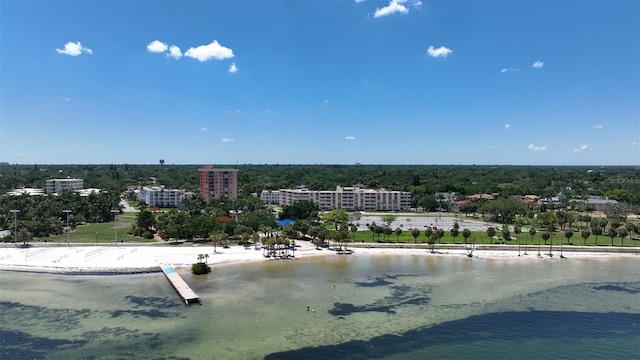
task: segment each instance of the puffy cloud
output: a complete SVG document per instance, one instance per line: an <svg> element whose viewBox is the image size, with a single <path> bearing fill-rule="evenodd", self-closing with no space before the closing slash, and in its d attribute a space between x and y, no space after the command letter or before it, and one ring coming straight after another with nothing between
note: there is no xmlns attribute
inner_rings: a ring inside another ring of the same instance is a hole
<svg viewBox="0 0 640 360"><path fill-rule="evenodd" d="M273 113L274 111L271 109L266 109L265 112L269 113Z"/></svg>
<svg viewBox="0 0 640 360"><path fill-rule="evenodd" d="M147 51L155 53L162 53L168 50L168 45L158 40L152 40L147 46Z"/></svg>
<svg viewBox="0 0 640 360"><path fill-rule="evenodd" d="M582 151L587 150L588 146L587 144L581 144L573 150L575 151L573 152L584 152Z"/></svg>
<svg viewBox="0 0 640 360"><path fill-rule="evenodd" d="M176 59L180 59L182 57L182 53L179 47L174 45L173 45L169 47L169 52L167 55L168 57L172 57Z"/></svg>
<svg viewBox="0 0 640 360"><path fill-rule="evenodd" d="M591 128L596 129L602 129L603 127L603 125L599 124L597 125L595 125Z"/></svg>
<svg viewBox="0 0 640 360"><path fill-rule="evenodd" d="M366 1L364 0L355 0L356 3L360 3Z"/></svg>
<svg viewBox="0 0 640 360"><path fill-rule="evenodd" d="M430 46L427 51L428 55L433 57L435 58L440 57L444 57L446 58L449 54L453 52L452 50L443 46L439 47L440 48L435 48L432 46Z"/></svg>
<svg viewBox="0 0 640 360"><path fill-rule="evenodd" d="M508 129L512 126L510 124L504 124L504 129Z"/></svg>
<svg viewBox="0 0 640 360"><path fill-rule="evenodd" d="M78 56L84 53L87 54L93 54L92 50L86 47L82 46L80 42L79 41L77 42L67 42L64 47L64 49L55 49L57 53L72 56Z"/></svg>
<svg viewBox="0 0 640 360"><path fill-rule="evenodd" d="M238 69L235 63L232 63L229 67L228 72L231 73L235 73L239 70Z"/></svg>
<svg viewBox="0 0 640 360"><path fill-rule="evenodd" d="M221 140L222 143L226 143L234 141L234 138L226 138L226 137Z"/></svg>
<svg viewBox="0 0 640 360"><path fill-rule="evenodd" d="M353 140L356 138L353 136L345 136L345 140Z"/></svg>
<svg viewBox="0 0 640 360"><path fill-rule="evenodd" d="M376 18L391 15L395 13L407 14L409 11L406 6L405 6L399 1L392 0L387 6L381 8L377 8L374 14L374 18Z"/></svg>
<svg viewBox="0 0 640 360"><path fill-rule="evenodd" d="M632 146L636 146L640 145L640 142L633 141L628 145Z"/></svg>
<svg viewBox="0 0 640 360"><path fill-rule="evenodd" d="M207 128L203 127L202 126L200 130L204 132L207 132L209 130Z"/></svg>
<svg viewBox="0 0 640 360"><path fill-rule="evenodd" d="M546 148L546 146L537 146L533 144L529 144L527 148L528 150L535 151L544 151Z"/></svg>
<svg viewBox="0 0 640 360"><path fill-rule="evenodd" d="M72 100L70 98L66 97L62 97L61 99L67 102L69 102Z"/></svg>
<svg viewBox="0 0 640 360"><path fill-rule="evenodd" d="M185 56L196 59L201 62L207 61L212 59L221 60L234 57L232 49L220 45L218 41L214 40L213 42L207 45L201 45L194 48L194 47L189 48L184 54Z"/></svg>
<svg viewBox="0 0 640 360"><path fill-rule="evenodd" d="M532 67L535 68L541 68L545 65L544 64L542 61L538 60L532 64Z"/></svg>

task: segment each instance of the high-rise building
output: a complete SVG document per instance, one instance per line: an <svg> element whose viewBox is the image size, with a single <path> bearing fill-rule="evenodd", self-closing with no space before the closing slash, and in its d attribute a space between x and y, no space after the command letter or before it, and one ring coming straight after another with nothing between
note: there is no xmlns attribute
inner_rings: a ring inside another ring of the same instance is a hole
<svg viewBox="0 0 640 360"><path fill-rule="evenodd" d="M210 165L205 165L201 168L197 170L200 172L200 193L204 200L208 202L213 199L220 198L237 199L237 177L238 169L221 168L217 169Z"/></svg>

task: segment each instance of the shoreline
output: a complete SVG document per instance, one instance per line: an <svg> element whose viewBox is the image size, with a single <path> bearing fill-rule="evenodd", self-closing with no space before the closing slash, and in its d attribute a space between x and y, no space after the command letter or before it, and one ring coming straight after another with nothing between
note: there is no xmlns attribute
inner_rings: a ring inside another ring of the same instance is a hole
<svg viewBox="0 0 640 360"><path fill-rule="evenodd" d="M125 245L127 246L109 244L100 246L91 245L55 246L34 246L26 248L14 247L0 248L0 272L16 272L43 273L67 275L115 275L138 274L161 272L160 266L164 264L171 265L181 271L189 271L192 264L198 262L198 254L207 255L206 262L212 267L227 264L236 264L244 262L269 261L280 260L264 257L262 249L247 248L237 245L227 248L199 245L191 246ZM593 249L567 245L563 246L564 259L560 257L560 247L554 247L552 251L553 256L549 256L549 245L540 248L541 257L538 257L538 248L529 246L526 256L522 245L520 251L514 245L482 245L476 247L472 257L479 260L496 259L517 261L534 260L564 260L607 259L627 257L640 257L640 247L617 248L601 247ZM308 241L296 241L295 256L285 260L294 260L312 257L353 256L363 255L372 256L388 255L401 256L423 256L457 258L469 258L463 245L451 244L436 245L434 253L430 253L427 244L359 243L347 244L351 254L341 254L326 248L318 249Z"/></svg>

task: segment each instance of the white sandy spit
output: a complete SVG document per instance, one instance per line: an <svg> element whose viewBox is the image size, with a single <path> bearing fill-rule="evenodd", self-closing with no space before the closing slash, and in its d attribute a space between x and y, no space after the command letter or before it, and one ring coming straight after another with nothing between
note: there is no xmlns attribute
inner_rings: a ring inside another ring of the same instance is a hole
<svg viewBox="0 0 640 360"><path fill-rule="evenodd" d="M246 261L275 261L265 257L261 249L247 248L236 245L227 248L208 246L194 246L187 244L173 246L163 245L141 245L67 246L17 248L10 245L0 248L0 270L73 274L108 274L154 272L160 271L160 265L171 265L178 268L188 268L197 261L199 253L208 255L206 261L212 266L228 263L236 263ZM426 247L421 248L395 247L362 247L348 246L354 252L350 255L339 255L334 251L326 249L317 250L309 241L300 241L296 243L295 259L299 260L312 256L353 256L382 254L393 255L466 257L467 253L462 247L455 249L440 249L436 247L436 252L432 255ZM542 248L542 259L537 258L537 248L529 248L526 256L522 247L519 253L515 247L511 250L498 249L494 250L480 249L473 253L475 259L507 259L515 261L530 261L534 260L561 261L559 249L553 248L553 257L549 257L549 247ZM640 259L640 248L635 248L635 251L624 253L601 251L597 252L582 252L579 247L574 248L565 246L564 255L570 259L632 257Z"/></svg>

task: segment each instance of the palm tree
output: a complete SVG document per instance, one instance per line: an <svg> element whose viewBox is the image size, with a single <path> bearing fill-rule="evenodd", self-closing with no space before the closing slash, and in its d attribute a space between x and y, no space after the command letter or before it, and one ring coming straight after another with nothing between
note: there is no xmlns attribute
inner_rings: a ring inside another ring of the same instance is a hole
<svg viewBox="0 0 640 360"><path fill-rule="evenodd" d="M433 229L431 227L427 227L425 230L425 235L427 238L428 241L431 236L433 232Z"/></svg>
<svg viewBox="0 0 640 360"><path fill-rule="evenodd" d="M466 250L468 254L467 256L469 257L473 257L473 253L475 250L476 241L474 237L470 243L469 239L471 232L469 229L465 228L462 232L463 238L463 242Z"/></svg>
<svg viewBox="0 0 640 360"><path fill-rule="evenodd" d="M395 230L395 233L397 237L397 242L399 242L399 237L402 233L402 229L399 227L398 226Z"/></svg>
<svg viewBox="0 0 640 360"><path fill-rule="evenodd" d="M567 240L568 245L569 243L570 238L573 236L573 231L569 229L564 232L564 235ZM563 243L561 239L560 246L561 244L560 251L560 256L561 258L565 258L563 255Z"/></svg>
<svg viewBox="0 0 640 360"><path fill-rule="evenodd" d="M621 246L624 246L624 238L628 235L628 231L626 227L625 226L621 226L617 228L617 234L621 239Z"/></svg>
<svg viewBox="0 0 640 360"><path fill-rule="evenodd" d="M417 243L417 239L421 233L419 229L414 228L414 229L411 230L411 235L412 235L414 239L414 243Z"/></svg>
<svg viewBox="0 0 640 360"><path fill-rule="evenodd" d="M586 246L586 242L588 238L589 238L591 234L590 230L586 229L585 229L581 231L581 236L583 239L583 247Z"/></svg>
<svg viewBox="0 0 640 360"><path fill-rule="evenodd" d="M352 232L353 236L353 240L355 243L356 238L356 234L358 230L358 228L355 224L351 224L350 227L350 231Z"/></svg>
<svg viewBox="0 0 640 360"><path fill-rule="evenodd" d="M614 238L619 235L618 234L616 228L610 225L610 226L607 232L607 237L608 235L611 239L611 246L614 246Z"/></svg>
<svg viewBox="0 0 640 360"><path fill-rule="evenodd" d="M536 233L536 230L534 228L530 228L528 232L529 233L531 238L531 243L533 247L533 238ZM525 255L527 251L527 244L525 241Z"/></svg>
<svg viewBox="0 0 640 360"><path fill-rule="evenodd" d="M519 236L521 232L521 226L519 225L514 225L514 232L516 235L517 242L518 246L518 256L520 256L520 245ZM526 256L526 252L525 250L525 254Z"/></svg>
<svg viewBox="0 0 640 360"><path fill-rule="evenodd" d="M542 231L541 237L544 241L546 246L547 243L547 240L549 240L551 236L550 232L546 231L544 231L543 233ZM541 257L540 250L540 240L538 243L538 257ZM552 256L551 250L551 246L550 249L550 256Z"/></svg>
<svg viewBox="0 0 640 360"><path fill-rule="evenodd" d="M595 236L595 246L598 246L598 236L603 234L603 229L599 226L593 226L592 228L592 232Z"/></svg>
<svg viewBox="0 0 640 360"><path fill-rule="evenodd" d="M450 233L453 239L454 244L455 242L456 237L459 235L459 228L455 226L456 224L457 226L457 222L456 222L454 226L450 231Z"/></svg>
<svg viewBox="0 0 640 360"><path fill-rule="evenodd" d="M496 231L495 227L488 227L486 231L486 233L490 240L490 244L492 244L492 240L495 235L496 235Z"/></svg>

